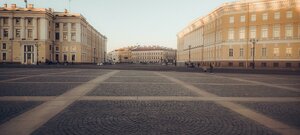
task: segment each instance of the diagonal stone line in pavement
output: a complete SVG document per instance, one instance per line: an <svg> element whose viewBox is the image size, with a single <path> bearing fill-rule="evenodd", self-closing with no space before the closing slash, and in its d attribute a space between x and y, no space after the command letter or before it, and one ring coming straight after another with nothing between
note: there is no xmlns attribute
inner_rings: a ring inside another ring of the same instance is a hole
<svg viewBox="0 0 300 135"><path fill-rule="evenodd" d="M80 70L76 70L74 71L67 71L61 72L51 73L47 73L35 75L28 76L15 78L11 79L3 80L0 81L0 83L4 83L8 82L13 81L24 79L34 77L46 75L52 75L66 73L72 73L82 71Z"/></svg>
<svg viewBox="0 0 300 135"><path fill-rule="evenodd" d="M259 113L255 112L255 111L238 104L232 102L226 101L214 101L215 103L220 105L228 109L241 115L257 122L283 135L298 135L300 134L300 130L296 129L295 128L281 122L273 119L269 117ZM155 72L154 73L156 74L167 79L191 90L192 91L197 92L200 96L207 97L214 97L218 98L218 96L214 94L207 92L189 84L169 76L167 76L161 73Z"/></svg>
<svg viewBox="0 0 300 135"><path fill-rule="evenodd" d="M113 71L106 74L100 76L90 81L74 88L50 101L44 103L20 115L1 125L0 126L0 131L1 135L28 135L37 129L49 120L78 99L82 96L83 96L90 91L97 87L100 82L104 81L109 78L115 74L119 72L120 71Z"/></svg>
<svg viewBox="0 0 300 135"><path fill-rule="evenodd" d="M300 102L300 99L298 98L292 97L276 98L272 97L268 98L264 97L220 97L200 97L180 96L84 96L79 99L79 100L98 101L131 101L129 100L138 101L213 101L217 102L222 101L241 102ZM0 99L1 101L1 97Z"/></svg>
<svg viewBox="0 0 300 135"><path fill-rule="evenodd" d="M258 85L262 85L270 87L284 89L289 90L295 92L300 92L300 89L289 87L285 86L281 86L277 84L272 84L261 82L249 80L232 77L228 77L219 75L213 75L216 77L221 78L234 80L244 82L250 83Z"/></svg>

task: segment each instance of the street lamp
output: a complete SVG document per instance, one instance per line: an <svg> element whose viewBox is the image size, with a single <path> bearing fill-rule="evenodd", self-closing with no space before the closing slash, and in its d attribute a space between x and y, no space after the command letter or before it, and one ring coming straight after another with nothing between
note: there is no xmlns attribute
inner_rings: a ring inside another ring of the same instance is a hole
<svg viewBox="0 0 300 135"><path fill-rule="evenodd" d="M189 63L191 63L191 51L190 53L191 49L191 45L189 45Z"/></svg>
<svg viewBox="0 0 300 135"><path fill-rule="evenodd" d="M35 47L38 49L36 49L37 51L37 65L39 65L39 59L38 61L39 55L39 46L38 42L36 42ZM36 40L38 39L33 39L36 41L38 41Z"/></svg>
<svg viewBox="0 0 300 135"><path fill-rule="evenodd" d="M253 38L249 40L251 41L250 42L253 44L253 48L252 55L253 59L252 68L255 69L255 46L258 41L257 39Z"/></svg>

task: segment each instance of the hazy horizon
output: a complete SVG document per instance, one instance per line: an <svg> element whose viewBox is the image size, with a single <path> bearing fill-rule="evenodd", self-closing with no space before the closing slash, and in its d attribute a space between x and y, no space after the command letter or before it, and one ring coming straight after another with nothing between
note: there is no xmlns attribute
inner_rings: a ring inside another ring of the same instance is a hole
<svg viewBox="0 0 300 135"><path fill-rule="evenodd" d="M84 16L91 25L108 38L107 51L109 52L115 49L128 46L139 45L158 45L173 48L177 48L177 41L176 34L189 24L189 23L198 18L206 15L225 2L230 2L236 0L216 0L212 1L208 0L166 0L102 0L89 0L88 2L83 0L71 0L71 4L69 6L69 0L28 0L29 4L33 3L36 8L52 8L56 11L63 11L70 8L71 12L80 13ZM25 7L24 0L0 0L1 7L5 3L10 4L15 3L19 7Z"/></svg>

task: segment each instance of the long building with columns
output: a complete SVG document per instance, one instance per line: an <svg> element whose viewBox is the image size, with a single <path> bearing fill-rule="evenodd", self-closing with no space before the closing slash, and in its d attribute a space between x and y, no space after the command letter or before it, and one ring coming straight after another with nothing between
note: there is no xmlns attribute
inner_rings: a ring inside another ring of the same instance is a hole
<svg viewBox="0 0 300 135"><path fill-rule="evenodd" d="M300 0L242 0L240 1L226 3L217 8L207 15L199 18L195 20L177 34L178 52L177 57L178 65L184 65L187 63L199 64L205 66L212 64L217 67L243 67L247 68L253 66L262 68L266 67L273 68L300 68Z"/></svg>
<svg viewBox="0 0 300 135"><path fill-rule="evenodd" d="M85 18L81 14L71 13L66 10L63 12L56 12L52 9L40 8L36 8L30 3L27 8L16 7L18 6L16 4L12 4L9 8L7 4L4 4L4 6L0 8L0 48L1 52L0 59L0 63L38 64L37 62L43 63L51 61L53 62L86 63L95 63L104 62L106 58L107 38L90 25Z"/></svg>

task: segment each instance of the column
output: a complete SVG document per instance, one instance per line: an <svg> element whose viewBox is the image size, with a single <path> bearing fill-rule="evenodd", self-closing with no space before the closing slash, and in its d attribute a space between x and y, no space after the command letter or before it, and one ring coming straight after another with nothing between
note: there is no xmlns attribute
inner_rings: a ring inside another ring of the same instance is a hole
<svg viewBox="0 0 300 135"><path fill-rule="evenodd" d="M63 42L63 23L59 23L59 27L60 25L59 29L60 37L59 41L62 42Z"/></svg>
<svg viewBox="0 0 300 135"><path fill-rule="evenodd" d="M67 33L68 31L67 36L67 41L70 42L71 42L71 23L67 23L67 29L68 27Z"/></svg>
<svg viewBox="0 0 300 135"><path fill-rule="evenodd" d="M14 37L13 34L13 17L9 17L8 24L9 22L9 39L12 39Z"/></svg>
<svg viewBox="0 0 300 135"><path fill-rule="evenodd" d="M25 39L26 38L25 35L25 29L26 31L25 24L25 19L23 16L20 20L21 31L20 29L21 33L21 39Z"/></svg>
<svg viewBox="0 0 300 135"><path fill-rule="evenodd" d="M82 42L81 37L82 34L80 33L82 33L80 25L81 27L81 24L80 23L76 23L76 42Z"/></svg>
<svg viewBox="0 0 300 135"><path fill-rule="evenodd" d="M37 34L37 30L38 26L37 28L38 23L37 22L37 18L33 18L32 22L33 20L33 39L38 39Z"/></svg>
<svg viewBox="0 0 300 135"><path fill-rule="evenodd" d="M2 36L3 30L2 27L3 29L3 25L2 21L3 23L3 18L0 18L0 38L2 41L3 37Z"/></svg>

